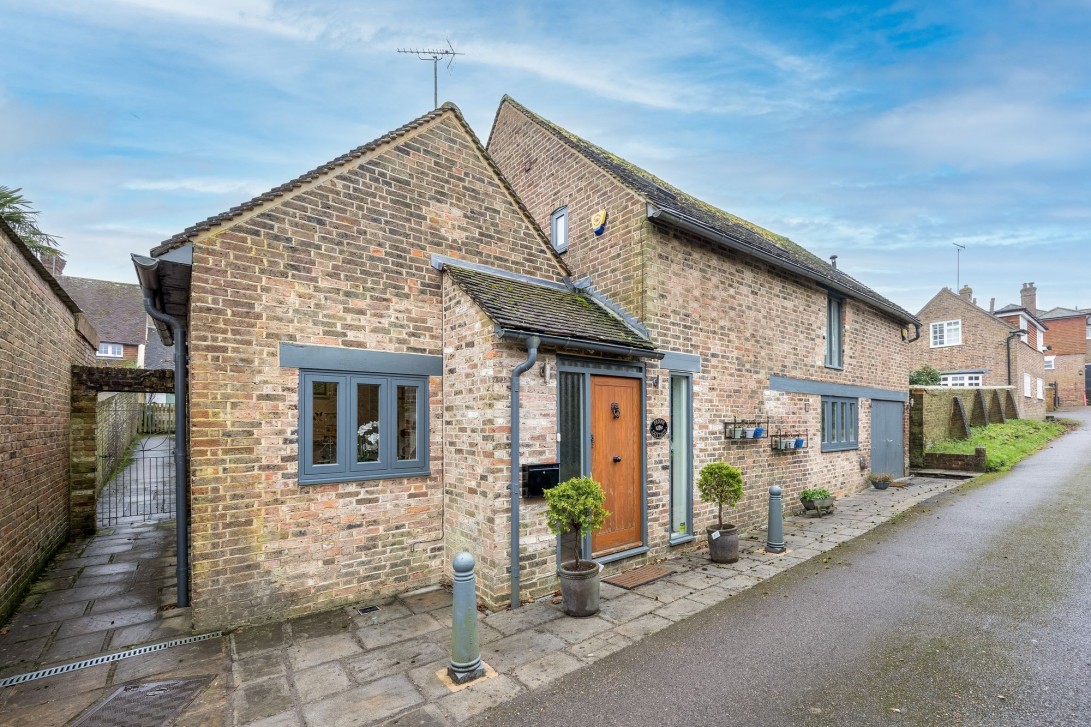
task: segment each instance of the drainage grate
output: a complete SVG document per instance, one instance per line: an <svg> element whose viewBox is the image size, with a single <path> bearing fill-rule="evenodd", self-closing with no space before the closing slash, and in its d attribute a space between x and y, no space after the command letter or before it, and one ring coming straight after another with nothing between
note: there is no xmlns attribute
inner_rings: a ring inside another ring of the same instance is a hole
<svg viewBox="0 0 1091 727"><path fill-rule="evenodd" d="M187 706L192 700L214 677L209 677L128 685L117 690L74 723L73 727L113 727L120 724L129 727L159 727Z"/></svg>
<svg viewBox="0 0 1091 727"><path fill-rule="evenodd" d="M212 633L172 640L165 642L143 646L117 653L104 655L81 661L53 667L30 673L10 677L0 680L0 688L12 686L30 681L116 661L123 659L141 655L222 636L222 632L218 631Z"/></svg>
<svg viewBox="0 0 1091 727"><path fill-rule="evenodd" d="M356 610L362 615L365 615L371 613L378 612L381 608L378 606L373 606L361 607Z"/></svg>

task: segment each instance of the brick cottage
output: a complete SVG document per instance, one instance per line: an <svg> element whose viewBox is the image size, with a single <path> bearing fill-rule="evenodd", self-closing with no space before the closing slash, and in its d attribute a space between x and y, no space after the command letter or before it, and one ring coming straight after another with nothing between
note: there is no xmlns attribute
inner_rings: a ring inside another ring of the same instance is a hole
<svg viewBox="0 0 1091 727"><path fill-rule="evenodd" d="M694 474L705 463L723 458L742 467L748 491L735 519L752 524L762 516L767 486L777 482L791 495L812 484L847 493L863 487L868 469L903 473L908 330L918 323L913 316L791 242L701 203L504 99L486 153L455 107L448 105L221 215L205 220L135 260L158 309L178 319L189 336L192 606L198 629L290 616L382 597L443 581L454 553L467 549L476 556L479 596L489 608L554 590L558 540L548 532L533 476L523 497L524 464L562 479L587 472L605 484L611 518L587 545L608 570L620 570L698 544L712 509L694 501ZM774 437L726 440L745 424Z"/></svg>

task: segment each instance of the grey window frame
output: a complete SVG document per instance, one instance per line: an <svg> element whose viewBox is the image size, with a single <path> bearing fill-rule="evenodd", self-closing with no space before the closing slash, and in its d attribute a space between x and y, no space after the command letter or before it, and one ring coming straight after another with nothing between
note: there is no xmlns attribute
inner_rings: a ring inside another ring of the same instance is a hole
<svg viewBox="0 0 1091 727"><path fill-rule="evenodd" d="M298 478L300 485L328 484L426 475L430 474L429 439L429 380L427 376L414 376L340 372L309 369L299 369L299 401ZM337 446L338 454L336 463L319 466L313 462L313 412L310 394L314 382L338 383ZM357 409L357 384L374 384L379 386L379 460L375 462L357 462L354 454L357 444L353 412ZM400 385L416 388L417 456L411 460L399 460L397 456L397 438L395 430L397 417L397 389Z"/></svg>
<svg viewBox="0 0 1091 727"><path fill-rule="evenodd" d="M820 413L821 420L820 429L821 451L826 452L854 450L859 449L859 399L847 397L821 396ZM851 427L845 424L843 412L851 412Z"/></svg>
<svg viewBox="0 0 1091 727"><path fill-rule="evenodd" d="M551 214L550 223L550 241L556 252L561 253L566 252L569 246L569 234L570 228L567 204L558 208ZM564 219L564 230L563 239L559 239L558 228L558 219Z"/></svg>
<svg viewBox="0 0 1091 727"><path fill-rule="evenodd" d="M825 367L835 369L843 369L843 347L844 305L845 299L830 293L827 298L826 327L826 338Z"/></svg>

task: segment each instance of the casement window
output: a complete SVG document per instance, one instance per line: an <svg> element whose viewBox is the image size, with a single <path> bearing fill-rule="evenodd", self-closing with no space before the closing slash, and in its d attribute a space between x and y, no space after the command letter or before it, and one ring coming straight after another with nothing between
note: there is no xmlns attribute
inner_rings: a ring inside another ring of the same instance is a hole
<svg viewBox="0 0 1091 727"><path fill-rule="evenodd" d="M939 347L961 345L961 320L942 321L930 325L930 344L932 348Z"/></svg>
<svg viewBox="0 0 1091 727"><path fill-rule="evenodd" d="M858 449L858 399L850 398L823 396L821 400L821 452Z"/></svg>
<svg viewBox="0 0 1091 727"><path fill-rule="evenodd" d="M1055 356L1051 355L1052 356L1044 356L1044 370L1055 370Z"/></svg>
<svg viewBox="0 0 1091 727"><path fill-rule="evenodd" d="M551 218L551 242L555 250L559 253L565 252L568 248L568 213L567 206L562 206L552 213Z"/></svg>
<svg viewBox="0 0 1091 727"><path fill-rule="evenodd" d="M97 353L97 356L103 358L122 358L124 353L123 344L117 343L100 342Z"/></svg>
<svg viewBox="0 0 1091 727"><path fill-rule="evenodd" d="M1091 339L1091 320L1089 320L1086 327L1086 334L1085 334L1087 339Z"/></svg>
<svg viewBox="0 0 1091 727"><path fill-rule="evenodd" d="M940 386L959 387L982 387L982 374L964 373L962 374L945 374L941 375L940 382Z"/></svg>
<svg viewBox="0 0 1091 727"><path fill-rule="evenodd" d="M1042 378L1036 378L1036 398L1040 400L1044 400L1044 383Z"/></svg>
<svg viewBox="0 0 1091 727"><path fill-rule="evenodd" d="M844 299L830 295L827 300L826 342L825 363L826 367L839 369L843 367L843 344L842 340L843 322L843 313Z"/></svg>
<svg viewBox="0 0 1091 727"><path fill-rule="evenodd" d="M426 376L396 376L300 370L300 387L299 480L301 484L333 483L428 474L428 380Z"/></svg>
<svg viewBox="0 0 1091 727"><path fill-rule="evenodd" d="M1028 373L1023 374L1024 383L1023 388L1023 392L1025 397L1032 397L1032 376Z"/></svg>

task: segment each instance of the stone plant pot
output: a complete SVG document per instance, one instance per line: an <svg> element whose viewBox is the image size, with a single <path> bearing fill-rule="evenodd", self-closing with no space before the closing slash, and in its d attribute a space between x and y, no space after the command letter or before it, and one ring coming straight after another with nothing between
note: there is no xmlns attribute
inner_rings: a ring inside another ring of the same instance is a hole
<svg viewBox="0 0 1091 727"><path fill-rule="evenodd" d="M886 489L891 485L890 481L880 480L875 480L871 482L871 483L875 489L882 490Z"/></svg>
<svg viewBox="0 0 1091 727"><path fill-rule="evenodd" d="M805 509L805 514L814 514L820 517L826 514L831 514L834 510L834 497L817 500L812 500L800 499Z"/></svg>
<svg viewBox="0 0 1091 727"><path fill-rule="evenodd" d="M588 617L598 613L600 606L600 586L599 575L601 569L597 563L585 560L580 562L580 569L576 569L576 561L570 561L560 564L558 568L562 594L563 610L567 615L575 617Z"/></svg>
<svg viewBox="0 0 1091 727"><path fill-rule="evenodd" d="M737 526L733 524L725 524L721 530L711 526L707 528L709 551L711 561L715 563L736 563L739 559L739 539Z"/></svg>

